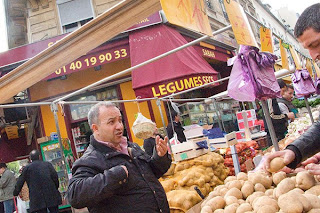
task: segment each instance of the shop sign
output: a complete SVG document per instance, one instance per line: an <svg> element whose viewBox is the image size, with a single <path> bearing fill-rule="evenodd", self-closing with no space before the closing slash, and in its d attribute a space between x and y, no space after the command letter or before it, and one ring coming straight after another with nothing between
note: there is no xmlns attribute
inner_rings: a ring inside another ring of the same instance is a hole
<svg viewBox="0 0 320 213"><path fill-rule="evenodd" d="M48 145L43 147L43 151L50 151L56 149L60 147L59 144L60 143L53 143L55 144Z"/></svg>
<svg viewBox="0 0 320 213"><path fill-rule="evenodd" d="M220 61L222 61L227 62L229 58L232 58L233 56L231 52L226 50L222 50L222 48L220 52L218 48L217 50L217 47L214 49L215 50L204 47L198 46L194 46L197 51L202 55L202 57L214 59Z"/></svg>
<svg viewBox="0 0 320 213"><path fill-rule="evenodd" d="M170 81L165 83L161 83L150 87L153 97L159 97L168 95L196 87L198 87L208 83L214 82L218 78L214 75L197 75L199 76L187 77Z"/></svg>
<svg viewBox="0 0 320 213"><path fill-rule="evenodd" d="M111 49L106 49L102 51L96 52L83 56L67 65L64 66L57 70L53 73L44 79L45 80L56 78L60 76L66 75L93 67L108 63L109 63L127 58L129 58L130 54L128 43Z"/></svg>
<svg viewBox="0 0 320 213"><path fill-rule="evenodd" d="M144 19L138 23L134 25L127 30L124 32L126 32L142 28L157 24L162 23L162 19L160 13L161 12L157 12L152 15Z"/></svg>

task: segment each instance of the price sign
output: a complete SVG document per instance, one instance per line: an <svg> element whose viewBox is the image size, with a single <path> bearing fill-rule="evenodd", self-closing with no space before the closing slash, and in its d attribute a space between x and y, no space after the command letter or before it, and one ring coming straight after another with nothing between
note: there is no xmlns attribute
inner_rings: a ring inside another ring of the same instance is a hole
<svg viewBox="0 0 320 213"><path fill-rule="evenodd" d="M272 30L264 27L260 27L260 33L261 47L261 51L273 53L274 49L273 47L272 34Z"/></svg>

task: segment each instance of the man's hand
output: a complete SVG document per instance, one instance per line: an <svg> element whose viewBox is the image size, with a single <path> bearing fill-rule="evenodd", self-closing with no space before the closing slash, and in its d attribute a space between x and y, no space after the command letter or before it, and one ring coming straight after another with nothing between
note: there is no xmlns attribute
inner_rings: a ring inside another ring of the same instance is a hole
<svg viewBox="0 0 320 213"><path fill-rule="evenodd" d="M268 171L270 167L270 161L275 158L278 157L282 157L284 160L284 164L287 165L292 162L295 158L295 153L292 151L287 149L285 150L276 152L266 156L265 161L263 163L263 169L266 171Z"/></svg>
<svg viewBox="0 0 320 213"><path fill-rule="evenodd" d="M288 112L290 113L287 113L288 118L294 120L295 118L295 116L293 112Z"/></svg>
<svg viewBox="0 0 320 213"><path fill-rule="evenodd" d="M168 137L166 137L163 139L161 139L159 135L157 136L156 137L156 149L158 156L162 157L163 156L167 153L167 147Z"/></svg>

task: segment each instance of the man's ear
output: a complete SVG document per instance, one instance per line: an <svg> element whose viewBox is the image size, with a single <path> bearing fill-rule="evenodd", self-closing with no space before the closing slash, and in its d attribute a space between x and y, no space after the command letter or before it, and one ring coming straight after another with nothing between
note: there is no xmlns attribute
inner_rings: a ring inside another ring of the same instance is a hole
<svg viewBox="0 0 320 213"><path fill-rule="evenodd" d="M93 124L92 123L91 128L93 132L93 133L98 130L98 125L97 124Z"/></svg>

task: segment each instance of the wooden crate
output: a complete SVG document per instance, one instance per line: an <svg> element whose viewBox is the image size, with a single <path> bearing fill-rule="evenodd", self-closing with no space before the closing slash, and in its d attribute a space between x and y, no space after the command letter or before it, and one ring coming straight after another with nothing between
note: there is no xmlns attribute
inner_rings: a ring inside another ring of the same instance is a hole
<svg viewBox="0 0 320 213"><path fill-rule="evenodd" d="M209 150L207 149L198 149L196 150L191 150L173 154L174 158L174 160L178 162L179 161L181 161L191 159L207 153L208 153Z"/></svg>

